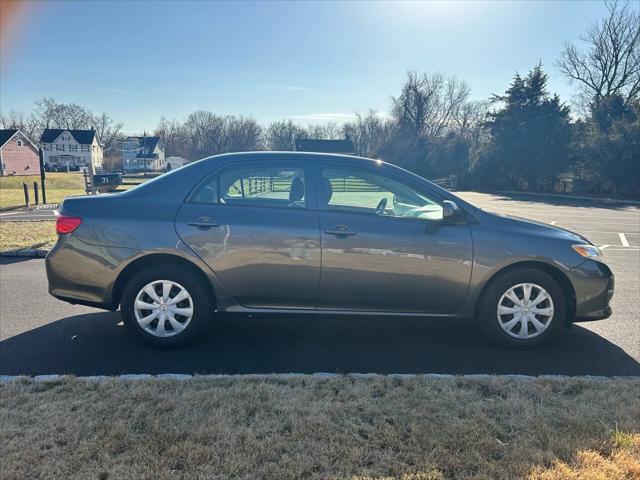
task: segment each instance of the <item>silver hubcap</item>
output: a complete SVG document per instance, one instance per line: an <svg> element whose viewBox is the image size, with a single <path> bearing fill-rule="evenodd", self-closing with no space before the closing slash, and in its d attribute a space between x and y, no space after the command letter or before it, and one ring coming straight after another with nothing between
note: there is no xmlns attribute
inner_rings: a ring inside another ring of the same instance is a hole
<svg viewBox="0 0 640 480"><path fill-rule="evenodd" d="M549 293L540 286L532 283L523 283L511 287L503 294L498 303L497 312L498 323L507 334L517 339L530 339L543 333L549 326L553 318L554 308L552 299Z"/></svg>
<svg viewBox="0 0 640 480"><path fill-rule="evenodd" d="M134 308L135 317L138 323L147 333L159 337L170 337L180 334L189 324L193 316L193 301L188 291L178 283L168 280L157 280L146 285L141 289L136 297Z"/></svg>

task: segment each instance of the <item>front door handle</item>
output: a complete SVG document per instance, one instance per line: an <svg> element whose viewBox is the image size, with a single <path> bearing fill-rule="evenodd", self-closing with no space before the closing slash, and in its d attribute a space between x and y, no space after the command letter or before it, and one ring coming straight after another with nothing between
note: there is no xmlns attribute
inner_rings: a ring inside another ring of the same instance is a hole
<svg viewBox="0 0 640 480"><path fill-rule="evenodd" d="M206 230L215 227L219 226L219 222L217 222L208 217L201 217L194 221L187 222L187 225L196 227L202 230Z"/></svg>
<svg viewBox="0 0 640 480"><path fill-rule="evenodd" d="M332 229L325 229L324 231L326 234L338 236L352 236L357 234L358 233L354 231L343 225L339 225Z"/></svg>

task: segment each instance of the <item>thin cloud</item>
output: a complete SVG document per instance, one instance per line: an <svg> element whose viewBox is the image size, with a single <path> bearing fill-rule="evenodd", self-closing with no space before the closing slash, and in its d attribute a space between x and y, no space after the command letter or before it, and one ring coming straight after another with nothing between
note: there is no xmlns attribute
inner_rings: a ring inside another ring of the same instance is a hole
<svg viewBox="0 0 640 480"><path fill-rule="evenodd" d="M320 113L314 113L302 115L295 115L288 118L308 122L343 122L352 121L356 119L358 112L350 113L342 112L324 112ZM375 111L374 114L382 120L386 120L390 118L390 114L385 111ZM365 112L359 112L361 115L365 115Z"/></svg>
<svg viewBox="0 0 640 480"><path fill-rule="evenodd" d="M344 121L353 120L357 116L353 113L328 112L326 113L313 113L304 115L300 115L292 116L291 118L299 120L308 121L317 121L321 122L336 121Z"/></svg>
<svg viewBox="0 0 640 480"><path fill-rule="evenodd" d="M131 90L123 89L112 87L105 87L99 86L95 88L96 91L109 94L118 95L133 95L137 93Z"/></svg>
<svg viewBox="0 0 640 480"><path fill-rule="evenodd" d="M300 91L298 92L306 91L310 91L311 89L307 87L295 85L265 85L264 87L269 89L285 91Z"/></svg>

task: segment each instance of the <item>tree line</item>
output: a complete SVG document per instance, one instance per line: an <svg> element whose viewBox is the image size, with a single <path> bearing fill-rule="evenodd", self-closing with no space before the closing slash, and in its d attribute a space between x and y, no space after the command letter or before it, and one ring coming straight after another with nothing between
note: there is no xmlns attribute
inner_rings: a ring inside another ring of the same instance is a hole
<svg viewBox="0 0 640 480"><path fill-rule="evenodd" d="M182 120L162 118L152 134L162 137L167 156L179 156L192 160L226 152L260 150L293 150L296 138L329 139L349 138L358 155L384 159L428 178L454 177L459 188L542 191L565 191L640 197L640 16L631 3L607 2L607 16L589 27L579 45L567 43L555 67L574 85L576 94L570 105L548 91L546 74L542 64L534 65L526 75L515 74L504 94L479 101L471 98L469 86L463 81L446 74L409 71L399 93L392 98L388 114L382 116L373 111L357 114L351 122L304 126L287 119L263 125L248 117L215 114L209 111L195 111ZM117 169L121 144L124 140L122 125L105 113L96 114L74 103L63 104L46 97L37 101L32 113L11 112L0 117L2 128L20 128L37 141L43 128L95 128L105 148L106 162Z"/></svg>

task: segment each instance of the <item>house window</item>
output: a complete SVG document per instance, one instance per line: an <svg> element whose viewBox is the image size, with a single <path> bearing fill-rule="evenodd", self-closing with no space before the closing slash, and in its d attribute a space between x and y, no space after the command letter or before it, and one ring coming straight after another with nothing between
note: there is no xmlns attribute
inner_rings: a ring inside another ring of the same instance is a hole
<svg viewBox="0 0 640 480"><path fill-rule="evenodd" d="M69 150L72 151L76 151L78 150L78 146L76 145L69 145Z"/></svg>
<svg viewBox="0 0 640 480"><path fill-rule="evenodd" d="M22 147L23 145L23 144L22 140L17 140L17 145L18 147Z"/></svg>
<svg viewBox="0 0 640 480"><path fill-rule="evenodd" d="M59 151L64 151L64 145L62 144L56 144L56 150Z"/></svg>

